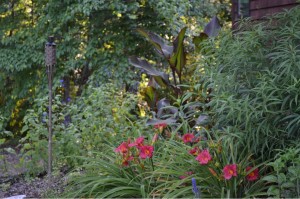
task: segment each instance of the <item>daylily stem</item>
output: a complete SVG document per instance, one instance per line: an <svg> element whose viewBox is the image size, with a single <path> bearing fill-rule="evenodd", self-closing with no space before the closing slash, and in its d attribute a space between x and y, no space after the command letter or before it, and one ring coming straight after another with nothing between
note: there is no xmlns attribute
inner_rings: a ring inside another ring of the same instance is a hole
<svg viewBox="0 0 300 199"><path fill-rule="evenodd" d="M154 173L154 165L153 160L154 159L150 158L152 169Z"/></svg>
<svg viewBox="0 0 300 199"><path fill-rule="evenodd" d="M154 159L150 158L152 169L154 173L154 165L153 160ZM156 180L154 176L154 186L156 186Z"/></svg>

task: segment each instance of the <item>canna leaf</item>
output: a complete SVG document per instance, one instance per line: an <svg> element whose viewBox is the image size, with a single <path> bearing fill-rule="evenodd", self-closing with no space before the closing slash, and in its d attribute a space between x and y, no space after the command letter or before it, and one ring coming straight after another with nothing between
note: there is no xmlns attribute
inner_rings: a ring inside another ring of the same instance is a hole
<svg viewBox="0 0 300 199"><path fill-rule="evenodd" d="M156 89L160 87L159 86L157 82L155 81L154 77L150 77L149 81L147 85L147 86L152 87Z"/></svg>
<svg viewBox="0 0 300 199"><path fill-rule="evenodd" d="M205 26L204 33L209 37L214 37L218 36L219 32L221 28L218 18L216 16L214 17L213 17L209 23Z"/></svg>
<svg viewBox="0 0 300 199"><path fill-rule="evenodd" d="M169 61L171 69L176 71L177 74L180 82L181 82L181 76L182 70L186 63L186 53L184 52L184 48L183 43L187 27L186 27L182 29L181 30L174 42L173 41L174 51Z"/></svg>
<svg viewBox="0 0 300 199"><path fill-rule="evenodd" d="M164 98L160 100L157 103L157 115L160 119L162 117L164 112L167 112L173 114L175 114L179 111L176 109L177 108L171 107L170 102L168 99Z"/></svg>
<svg viewBox="0 0 300 199"><path fill-rule="evenodd" d="M142 29L137 29L138 32L149 40L154 46L156 51L161 55L168 59L169 59L173 52L173 46L168 45L167 42L163 38L156 34L151 32L146 31Z"/></svg>
<svg viewBox="0 0 300 199"><path fill-rule="evenodd" d="M218 35L221 28L219 21L217 17L213 17L210 22L206 25L203 32L201 32L199 36L195 36L193 39L193 42L196 47L197 51L198 50L202 49L200 45L202 41L210 37L216 37Z"/></svg>
<svg viewBox="0 0 300 199"><path fill-rule="evenodd" d="M202 32L202 33L199 34L201 35L193 37L193 42L196 47L197 50L200 50L201 49L200 44L201 42L208 38L208 35Z"/></svg>
<svg viewBox="0 0 300 199"><path fill-rule="evenodd" d="M146 125L153 125L164 124L168 124L166 125L172 124L176 122L176 119L170 118L169 118L165 120L155 119L149 119L146 123Z"/></svg>
<svg viewBox="0 0 300 199"><path fill-rule="evenodd" d="M150 107L153 109L155 107L157 95L156 93L156 89L151 86L148 86L142 90L141 93L143 95L144 99L147 103L149 106Z"/></svg>
<svg viewBox="0 0 300 199"><path fill-rule="evenodd" d="M208 123L209 121L209 116L207 115L201 114L203 115L200 115L196 121L196 124L199 125L204 125Z"/></svg>
<svg viewBox="0 0 300 199"><path fill-rule="evenodd" d="M161 86L163 87L169 85L169 76L165 73L158 71L148 62L139 58L133 56L129 58L129 63L134 66L141 69L145 70L147 74L148 74L154 77L155 81Z"/></svg>

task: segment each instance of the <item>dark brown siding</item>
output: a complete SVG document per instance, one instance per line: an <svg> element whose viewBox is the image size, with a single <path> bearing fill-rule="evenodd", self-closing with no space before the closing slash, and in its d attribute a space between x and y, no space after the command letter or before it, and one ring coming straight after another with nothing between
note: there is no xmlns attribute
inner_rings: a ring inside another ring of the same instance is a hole
<svg viewBox="0 0 300 199"><path fill-rule="evenodd" d="M271 15L282 11L285 9L289 9L297 5L298 3L298 5L300 4L295 1L297 0L250 0L250 17L255 20L262 19L263 17ZM232 0L232 20L233 24L239 19L238 12L238 0Z"/></svg>
<svg viewBox="0 0 300 199"><path fill-rule="evenodd" d="M265 16L271 15L282 11L285 9L289 9L293 7L297 4L296 1L297 0L251 0L250 3L250 15L252 19L257 20L255 19L260 19Z"/></svg>

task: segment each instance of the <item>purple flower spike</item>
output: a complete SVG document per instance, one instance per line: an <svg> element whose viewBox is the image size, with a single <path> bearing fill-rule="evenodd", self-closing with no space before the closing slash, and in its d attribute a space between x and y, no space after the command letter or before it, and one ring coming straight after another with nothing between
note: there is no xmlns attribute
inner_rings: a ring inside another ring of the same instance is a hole
<svg viewBox="0 0 300 199"><path fill-rule="evenodd" d="M192 190L195 195L195 198L200 198L200 193L198 188L196 182L195 178L192 178Z"/></svg>

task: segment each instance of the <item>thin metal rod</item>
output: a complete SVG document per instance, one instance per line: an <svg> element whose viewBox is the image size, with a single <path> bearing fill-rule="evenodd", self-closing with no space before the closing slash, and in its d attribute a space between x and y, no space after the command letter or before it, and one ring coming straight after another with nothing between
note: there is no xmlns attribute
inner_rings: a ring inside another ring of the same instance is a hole
<svg viewBox="0 0 300 199"><path fill-rule="evenodd" d="M49 104L48 111L49 109L48 127L48 132L49 130L48 137L48 175L51 176L52 176L52 84L53 70L53 66L48 66L48 81L49 99Z"/></svg>

